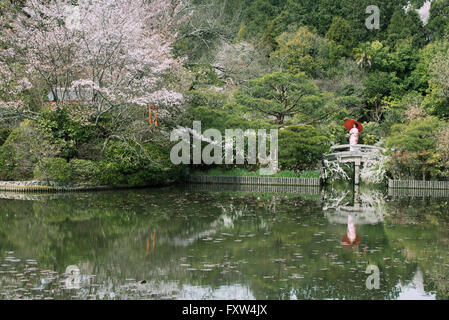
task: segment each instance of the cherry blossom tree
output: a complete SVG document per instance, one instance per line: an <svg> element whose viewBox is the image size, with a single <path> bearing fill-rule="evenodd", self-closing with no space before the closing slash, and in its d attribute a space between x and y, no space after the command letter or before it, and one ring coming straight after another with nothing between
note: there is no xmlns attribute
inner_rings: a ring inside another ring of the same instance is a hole
<svg viewBox="0 0 449 320"><path fill-rule="evenodd" d="M0 117L4 120L16 117L17 115L17 110L23 110L24 104L22 97L23 92L32 88L32 84L27 77L20 77L20 73L17 71L17 67L14 63L8 64L4 61L0 60ZM25 119L31 117L30 112L23 112L22 115ZM10 50L7 50L0 52L4 58L6 56Z"/></svg>
<svg viewBox="0 0 449 320"><path fill-rule="evenodd" d="M49 96L53 98L58 109L69 100L76 101L72 108L78 119L97 125L106 114L115 117L117 123L139 110L144 111L149 104L157 105L159 109L159 116L161 120L179 112L183 97L172 78L176 71L181 69L181 61L172 56L171 47L176 35L176 27L182 21L186 8L182 0L78 0L75 7L70 0L51 0L43 2L38 0L27 0L23 8L16 17L1 17L0 24L3 31L0 35L0 41L4 43L8 49L0 49L0 92L2 96L0 117L16 112L24 114L31 109L20 100L20 92L29 89L36 83L44 83ZM11 68L11 61L20 65L23 76L17 77Z"/></svg>

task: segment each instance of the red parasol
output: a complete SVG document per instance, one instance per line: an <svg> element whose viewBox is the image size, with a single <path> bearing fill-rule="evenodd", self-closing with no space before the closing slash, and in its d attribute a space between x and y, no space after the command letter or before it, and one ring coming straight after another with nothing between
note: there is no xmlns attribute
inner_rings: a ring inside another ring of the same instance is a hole
<svg viewBox="0 0 449 320"><path fill-rule="evenodd" d="M341 243L342 246L346 248L351 248L358 245L360 242L360 237L357 233L354 241L352 242L350 241L348 236L346 235L342 238Z"/></svg>
<svg viewBox="0 0 449 320"><path fill-rule="evenodd" d="M354 123L357 124L357 128L359 132L363 131L363 127L361 123L355 120L346 120L344 124L345 128L349 131L353 128Z"/></svg>

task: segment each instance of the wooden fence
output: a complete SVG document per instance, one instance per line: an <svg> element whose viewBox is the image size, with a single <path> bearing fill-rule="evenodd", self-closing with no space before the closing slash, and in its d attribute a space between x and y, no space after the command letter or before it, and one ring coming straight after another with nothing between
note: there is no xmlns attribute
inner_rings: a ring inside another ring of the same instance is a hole
<svg viewBox="0 0 449 320"><path fill-rule="evenodd" d="M430 189L449 190L449 181L431 181L409 180L389 180L388 187L394 189L398 188L411 189Z"/></svg>
<svg viewBox="0 0 449 320"><path fill-rule="evenodd" d="M315 195L319 195L321 190L320 191L320 186L305 186L283 185L259 185L237 184L212 184L188 183L187 186L187 190L196 191L224 192L237 192L260 193L302 194Z"/></svg>
<svg viewBox="0 0 449 320"><path fill-rule="evenodd" d="M388 196L393 197L427 197L444 198L448 198L449 196L449 190L443 189L417 189L395 188L389 188L388 191Z"/></svg>
<svg viewBox="0 0 449 320"><path fill-rule="evenodd" d="M29 201L50 200L61 199L63 198L70 197L72 194L68 192L60 193L62 192L53 192L49 193L37 192L30 193L32 192L24 192L4 191L0 190L0 199L19 200Z"/></svg>
<svg viewBox="0 0 449 320"><path fill-rule="evenodd" d="M217 176L195 175L188 176L186 181L189 183L218 184L236 184L259 185L280 185L303 186L320 186L321 184L319 178L298 178L276 177L259 177L237 176Z"/></svg>
<svg viewBox="0 0 449 320"><path fill-rule="evenodd" d="M68 193L77 192L96 191L105 190L116 189L116 187L108 186L80 186L60 185L53 182L47 183L36 181L37 182L27 181L0 181L0 191L10 192L29 193L43 194L44 193Z"/></svg>
<svg viewBox="0 0 449 320"><path fill-rule="evenodd" d="M18 187L10 186L6 187L0 186L0 191L14 192L27 193L63 193L82 192L93 191L108 190L117 189L112 187L56 187L48 186L50 187L38 186L16 186Z"/></svg>

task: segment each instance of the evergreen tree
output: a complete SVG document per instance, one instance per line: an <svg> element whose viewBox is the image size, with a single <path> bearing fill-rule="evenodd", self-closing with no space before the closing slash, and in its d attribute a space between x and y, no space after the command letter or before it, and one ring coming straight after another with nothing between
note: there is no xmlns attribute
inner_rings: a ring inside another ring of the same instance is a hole
<svg viewBox="0 0 449 320"><path fill-rule="evenodd" d="M274 34L274 29L275 27L274 22L270 22L264 32L262 36L260 45L266 47L267 47L272 51L276 50L277 46L277 43Z"/></svg>
<svg viewBox="0 0 449 320"><path fill-rule="evenodd" d="M407 37L411 37L413 41L413 46L421 48L427 43L424 31L424 26L422 21L416 9L410 9L407 13L404 20L405 33L403 34Z"/></svg>
<svg viewBox="0 0 449 320"><path fill-rule="evenodd" d="M283 72L276 72L249 81L247 86L240 89L236 96L236 100L243 106L249 109L267 116L274 116L277 125L283 125L286 116L293 116L299 113L303 114L309 120L313 122L316 119L310 118L318 115L323 108L324 102L319 88L306 78L303 72L295 75Z"/></svg>
<svg viewBox="0 0 449 320"><path fill-rule="evenodd" d="M440 40L448 33L449 29L449 0L433 0L431 4L428 23L426 24L427 35L430 40Z"/></svg>
<svg viewBox="0 0 449 320"><path fill-rule="evenodd" d="M401 8L396 8L390 20L390 22L388 26L387 33L388 34L387 39L390 45L395 43L397 40L402 39L404 38L405 30L406 28L404 18L404 10Z"/></svg>
<svg viewBox="0 0 449 320"><path fill-rule="evenodd" d="M276 38L278 45L278 49L271 54L272 62L283 70L291 73L304 72L309 76L314 77L322 77L330 66L335 62L331 58L331 45L330 41L309 30L309 27L300 27L296 32L285 32Z"/></svg>
<svg viewBox="0 0 449 320"><path fill-rule="evenodd" d="M339 45L343 48L344 55L348 54L352 48L353 44L351 37L352 37L351 27L349 23L345 19L341 17L334 17L332 24L326 34L326 38L333 41Z"/></svg>
<svg viewBox="0 0 449 320"><path fill-rule="evenodd" d="M264 32L269 25L273 20L279 13L280 9L285 5L286 0L250 0L245 11L244 16L244 20L247 28L248 38L256 37L260 37Z"/></svg>
<svg viewBox="0 0 449 320"><path fill-rule="evenodd" d="M390 23L387 30L388 35L387 38L388 44L393 47L402 39L411 38L414 46L421 47L425 44L425 38L423 30L423 25L418 13L416 11L412 5L405 14L404 10L401 8L397 8L394 12L391 18Z"/></svg>

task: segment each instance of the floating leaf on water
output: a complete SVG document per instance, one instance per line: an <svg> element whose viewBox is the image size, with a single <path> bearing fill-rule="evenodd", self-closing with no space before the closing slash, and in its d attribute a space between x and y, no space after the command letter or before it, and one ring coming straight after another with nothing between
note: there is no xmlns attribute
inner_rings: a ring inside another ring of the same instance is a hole
<svg viewBox="0 0 449 320"><path fill-rule="evenodd" d="M32 267L31 268L27 268L26 271L30 272L40 270L38 268Z"/></svg>

